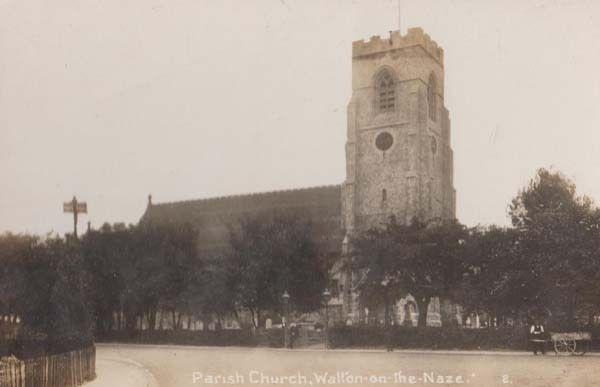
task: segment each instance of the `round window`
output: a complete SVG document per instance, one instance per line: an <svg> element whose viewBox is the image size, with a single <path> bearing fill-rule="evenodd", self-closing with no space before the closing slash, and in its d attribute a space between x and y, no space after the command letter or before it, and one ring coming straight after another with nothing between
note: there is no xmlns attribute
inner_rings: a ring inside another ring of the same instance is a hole
<svg viewBox="0 0 600 387"><path fill-rule="evenodd" d="M376 136L375 144L378 149L382 151L386 151L392 147L393 143L393 137L390 133L386 132L383 132Z"/></svg>

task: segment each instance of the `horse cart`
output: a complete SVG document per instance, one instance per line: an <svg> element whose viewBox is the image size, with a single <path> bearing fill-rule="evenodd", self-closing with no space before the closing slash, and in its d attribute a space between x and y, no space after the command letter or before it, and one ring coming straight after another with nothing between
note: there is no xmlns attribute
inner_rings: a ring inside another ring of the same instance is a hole
<svg viewBox="0 0 600 387"><path fill-rule="evenodd" d="M582 355L591 349L592 340L592 336L590 332L564 332L560 333L550 333L550 340L553 344L556 355Z"/></svg>

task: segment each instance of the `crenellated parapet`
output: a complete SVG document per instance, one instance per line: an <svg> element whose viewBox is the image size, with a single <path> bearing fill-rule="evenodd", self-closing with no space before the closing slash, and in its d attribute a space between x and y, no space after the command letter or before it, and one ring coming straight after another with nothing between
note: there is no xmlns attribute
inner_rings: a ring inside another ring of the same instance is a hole
<svg viewBox="0 0 600 387"><path fill-rule="evenodd" d="M443 66L443 59L444 53L442 48L434 41L420 28L409 28L406 35L401 35L400 31L395 31L391 32L389 38L384 38L380 36L373 36L367 41L362 40L353 42L353 58L361 57L394 50L416 46L420 46L434 58L439 63Z"/></svg>

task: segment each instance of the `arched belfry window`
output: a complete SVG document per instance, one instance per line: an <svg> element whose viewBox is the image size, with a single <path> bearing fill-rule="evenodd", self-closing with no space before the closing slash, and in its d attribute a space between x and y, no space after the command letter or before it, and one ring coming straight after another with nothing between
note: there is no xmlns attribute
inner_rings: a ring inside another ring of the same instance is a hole
<svg viewBox="0 0 600 387"><path fill-rule="evenodd" d="M431 120L436 121L437 105L436 101L437 83L435 76L432 72L429 77L427 88L428 112Z"/></svg>
<svg viewBox="0 0 600 387"><path fill-rule="evenodd" d="M394 80L392 76L389 71L385 70L378 75L376 82L376 103L378 111L383 112L391 111L395 109L396 104L395 91L395 85Z"/></svg>

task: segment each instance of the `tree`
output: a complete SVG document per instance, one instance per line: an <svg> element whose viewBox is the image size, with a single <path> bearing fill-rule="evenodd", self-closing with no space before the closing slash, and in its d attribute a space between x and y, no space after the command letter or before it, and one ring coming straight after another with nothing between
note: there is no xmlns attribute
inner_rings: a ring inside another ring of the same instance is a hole
<svg viewBox="0 0 600 387"><path fill-rule="evenodd" d="M399 268L399 246L408 246L407 234L398 234L398 226L393 219L382 228L372 228L359 235L353 242L355 256L352 269L362 274L359 290L362 303L368 306L371 311L384 307L384 321L386 325L390 323L390 305L396 302L406 293L406 289L401 282L401 276L398 272Z"/></svg>
<svg viewBox="0 0 600 387"><path fill-rule="evenodd" d="M230 286L226 267L221 259L209 259L205 257L201 268L193 271L191 281L183 297L186 301L186 310L188 314L198 316L205 324L215 316L217 320L217 327L221 329L221 323L224 317L235 314L235 288Z"/></svg>
<svg viewBox="0 0 600 387"><path fill-rule="evenodd" d="M509 211L513 224L520 234L521 251L531 269L530 275L524 281L529 283L538 290L527 306L532 309L543 308L550 311L563 326L574 326L579 307L587 301L593 301L591 294L597 293L598 286L596 271L600 262L597 252L600 245L600 214L588 197L577 196L575 184L558 172L553 172L540 168L532 180L512 201Z"/></svg>
<svg viewBox="0 0 600 387"><path fill-rule="evenodd" d="M80 243L74 239L67 239L53 238L45 241L42 254L47 254L49 260L54 263L52 268L55 272L55 278L49 294L49 303L47 309L48 324L46 333L53 342L69 341L78 342L88 342L93 340L92 328L91 305L88 298L88 288L90 273L85 270Z"/></svg>
<svg viewBox="0 0 600 387"><path fill-rule="evenodd" d="M174 328L181 327L181 313L187 306L185 296L194 274L198 270L197 243L197 234L193 228L186 224L149 225L135 226L115 225L111 226L107 224L98 231L92 231L83 238L82 243L87 269L92 275L91 298L93 302L97 329L101 332L112 329L114 313L119 317L117 328L135 329L140 318L145 318L149 329L154 329L158 310L162 309L171 313ZM121 324L121 315L125 321Z"/></svg>
<svg viewBox="0 0 600 387"><path fill-rule="evenodd" d="M197 252L197 232L190 224L169 224L161 226L145 226L140 228L140 237L138 265L139 280L143 294L142 303L150 312L157 306L166 311L170 312L174 329L179 329L182 324L182 314L187 308L186 294L195 272L200 270L200 263Z"/></svg>
<svg viewBox="0 0 600 387"><path fill-rule="evenodd" d="M86 268L90 275L89 297L92 304L93 315L96 330L101 334L113 329L114 315L121 312L121 302L129 278L124 277L124 268L129 266L134 257L132 244L133 240L133 228L126 229L118 227L113 228L110 224L105 224L98 230L91 230L82 237L82 252Z"/></svg>
<svg viewBox="0 0 600 387"><path fill-rule="evenodd" d="M276 311L281 309L281 296L285 290L291 295L290 301L296 310L305 312L317 309L321 304L321 294L328 281L328 269L313 239L314 232L311 223L297 214L260 214L242 219L237 227L231 227L230 231L232 251L228 261L229 282L235 290L237 303L251 312L255 321L262 325L260 312L269 310Z"/></svg>
<svg viewBox="0 0 600 387"><path fill-rule="evenodd" d="M575 184L559 172L553 172L541 167L525 188L521 190L512 201L509 207L509 213L513 226L520 230L529 230L533 231L538 227L553 221L558 220L567 216L575 218L589 212L593 203L589 198L577 196Z"/></svg>
<svg viewBox="0 0 600 387"><path fill-rule="evenodd" d="M519 241L520 235L517 230L492 226L488 228L478 227L471 229L465 243L465 251L463 279L457 290L456 298L462 305L466 314L473 312L483 312L500 322L506 317L517 318L524 306L534 299L537 292L537 284L526 279L531 275L531 263L523 257Z"/></svg>
<svg viewBox="0 0 600 387"><path fill-rule="evenodd" d="M30 316L30 312L36 303L37 299L28 298L28 293L32 293L30 286L35 284L29 284L26 277L28 276L27 265L33 259L34 251L37 247L39 243L39 239L35 237L23 235L5 234L0 236L0 315L7 315L11 314L23 316ZM44 281L43 284L49 283ZM32 322L36 318L32 318Z"/></svg>
<svg viewBox="0 0 600 387"><path fill-rule="evenodd" d="M397 301L401 297L410 294L415 298L419 311L419 326L425 326L427 319L427 309L432 297L452 296L451 290L460 282L463 267L461 263L466 235L466 228L455 221L434 221L427 224L415 220L409 225L398 224L393 218L381 228L371 229L358 235L353 242L355 257L354 269L363 273L364 279L360 287L361 298L375 304L384 304L388 310L388 303ZM389 317L386 312L386 322Z"/></svg>
<svg viewBox="0 0 600 387"><path fill-rule="evenodd" d="M18 235L4 234L0 238L0 313L20 316L26 330L47 335L53 344L86 341L91 339L91 321L87 296L88 273L84 270L79 243L75 240L64 240L56 237L48 236L45 240L27 235Z"/></svg>

